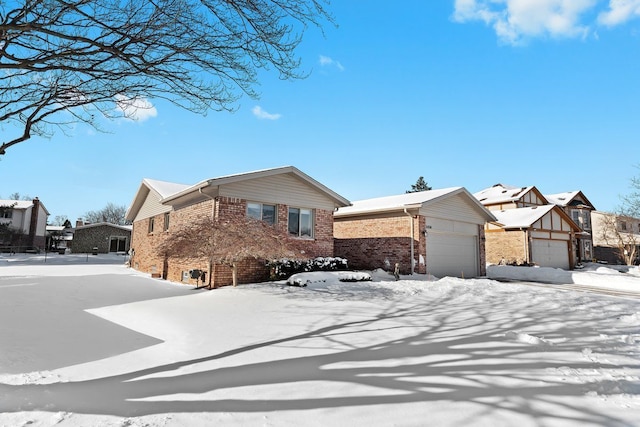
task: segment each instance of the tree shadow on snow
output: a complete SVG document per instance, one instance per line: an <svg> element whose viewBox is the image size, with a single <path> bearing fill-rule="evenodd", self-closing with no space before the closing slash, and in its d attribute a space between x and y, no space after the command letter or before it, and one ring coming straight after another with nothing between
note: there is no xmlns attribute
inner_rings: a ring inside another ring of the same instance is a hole
<svg viewBox="0 0 640 427"><path fill-rule="evenodd" d="M570 311L563 303L551 311L539 312L534 299L516 304L510 294L493 300L444 295L439 299L415 299L412 305L401 305L387 301L379 315L364 320L343 322L297 335L238 348L210 356L94 380L43 385L0 385L0 412L43 410L57 412L111 415L125 417L167 413L204 412L261 412L429 402L452 404L460 402L474 403L484 409L481 416L490 419L493 413L504 411L529 415L543 423L545 419L562 419L587 425L625 425L624 420L600 413L586 402L578 407L573 399L593 392L606 395L610 390L623 388L629 394L640 394L639 386L622 378L613 385L607 381L574 381L571 375L563 382L561 373L621 367L597 359L594 353L582 351L601 332L584 323L584 310ZM176 374L176 370L196 364L217 361L247 352L283 345L295 346L303 342L330 348L333 353L215 368L194 373ZM346 395L290 395L277 400L252 397L251 391L243 399L237 390L231 394L237 397L198 399L197 395L207 393L224 396L231 388L292 385L292 390L297 390L295 383L315 381L354 386ZM392 328L401 328L405 331L400 339L377 340L366 345L356 344L363 331L383 337ZM514 331L544 331L544 339L539 345L508 339ZM612 317L602 305L601 322L611 325ZM175 394L190 394L197 400L176 400ZM567 353L579 355L567 362ZM640 365L631 365L626 369L639 369ZM372 394L361 390L376 390Z"/></svg>

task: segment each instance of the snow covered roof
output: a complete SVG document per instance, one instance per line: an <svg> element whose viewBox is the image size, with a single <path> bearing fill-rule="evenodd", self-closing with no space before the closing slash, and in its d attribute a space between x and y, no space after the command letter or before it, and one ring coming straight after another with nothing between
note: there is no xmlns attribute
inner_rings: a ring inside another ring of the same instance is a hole
<svg viewBox="0 0 640 427"><path fill-rule="evenodd" d="M142 180L146 184L152 189L156 191L161 198L165 198L184 190L190 187L190 185L182 184L150 179L146 178Z"/></svg>
<svg viewBox="0 0 640 427"><path fill-rule="evenodd" d="M595 208L591 203L584 195L581 191L577 190L576 191L572 191L547 195L544 196L549 202L563 207L571 205L585 205L595 209Z"/></svg>
<svg viewBox="0 0 640 427"><path fill-rule="evenodd" d="M580 231L580 229L562 209L553 204L547 204L549 205L536 206L502 210L498 211L492 211L498 222L504 229L524 228L528 228L545 215L553 210L554 210L570 224L576 231Z"/></svg>
<svg viewBox="0 0 640 427"><path fill-rule="evenodd" d="M150 179L148 178L144 178L141 183L136 193L132 202L126 212L125 218L131 220L141 208L148 194L151 192L155 193L159 199L163 199L190 187L189 185Z"/></svg>
<svg viewBox="0 0 640 427"><path fill-rule="evenodd" d="M0 199L0 207L11 207L14 209L25 210L33 207L34 205L33 200L14 200ZM48 210L44 206L40 200L40 206L44 211L48 216L49 214Z"/></svg>
<svg viewBox="0 0 640 427"><path fill-rule="evenodd" d="M205 180L193 185L187 185L144 178L125 216L128 220L132 220L140 209L150 191L156 193L160 203L168 205L179 203L191 203L203 197L203 190L207 189L209 195L216 192L219 186L232 183L282 174L289 174L294 176L332 200L336 207L346 206L350 205L350 201L336 193L314 179L292 166L280 167L218 177Z"/></svg>
<svg viewBox="0 0 640 427"><path fill-rule="evenodd" d="M76 227L76 230L86 229L95 227L104 226L108 226L120 229L127 231L132 231L133 226L131 225L122 225L114 224L106 222L101 222L99 223L93 223L81 226Z"/></svg>
<svg viewBox="0 0 640 427"><path fill-rule="evenodd" d="M207 187L215 187L236 182L282 174L291 174L330 198L334 202L336 206L346 206L350 205L350 201L341 196L293 166L280 167L260 170L224 176L208 179L187 187L169 196L163 198L162 203L168 203L198 191Z"/></svg>
<svg viewBox="0 0 640 427"><path fill-rule="evenodd" d="M512 209L508 209L497 211L492 211L498 222L505 228L527 228L529 227L547 213L554 209L555 205L544 205L542 206L537 206Z"/></svg>
<svg viewBox="0 0 640 427"><path fill-rule="evenodd" d="M526 193L535 188L534 186L522 187L518 187L500 184L495 184L494 186L480 191L473 194L473 196L479 200L483 205L490 205L515 201L521 198Z"/></svg>
<svg viewBox="0 0 640 427"><path fill-rule="evenodd" d="M481 211L486 215L488 220L493 220L495 219L489 211L483 206L463 187L453 187L441 189L416 192L403 194L369 199L352 202L351 206L339 208L333 215L337 217L367 213L371 213L423 207L447 197L462 194Z"/></svg>
<svg viewBox="0 0 640 427"><path fill-rule="evenodd" d="M0 206L5 207L11 207L14 209L26 209L33 206L33 202L31 201L13 200L0 200Z"/></svg>

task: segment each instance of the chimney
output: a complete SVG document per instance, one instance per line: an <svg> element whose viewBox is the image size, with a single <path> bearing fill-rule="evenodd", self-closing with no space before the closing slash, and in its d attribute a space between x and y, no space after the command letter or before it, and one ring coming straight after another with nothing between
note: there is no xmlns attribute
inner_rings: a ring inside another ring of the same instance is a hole
<svg viewBox="0 0 640 427"><path fill-rule="evenodd" d="M32 201L33 206L31 214L29 232L28 234L29 238L29 246L36 246L36 236L40 206L39 198L35 197Z"/></svg>
<svg viewBox="0 0 640 427"><path fill-rule="evenodd" d="M82 219L80 218L79 217L76 221L76 228L79 227L83 226L84 224Z"/></svg>

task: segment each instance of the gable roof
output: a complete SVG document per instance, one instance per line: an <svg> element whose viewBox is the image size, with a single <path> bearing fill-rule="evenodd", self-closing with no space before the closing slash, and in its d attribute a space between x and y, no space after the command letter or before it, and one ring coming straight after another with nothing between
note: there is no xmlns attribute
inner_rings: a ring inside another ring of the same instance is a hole
<svg viewBox="0 0 640 427"><path fill-rule="evenodd" d="M160 200L185 189L189 187L189 185L175 183L145 178L142 181L136 193L132 202L126 212L125 217L127 220L131 220L135 217L147 198L147 195L151 192L155 194L159 200Z"/></svg>
<svg viewBox="0 0 640 427"><path fill-rule="evenodd" d="M208 193L216 192L221 185L262 178L276 175L287 174L291 175L302 181L327 197L338 207L351 205L349 201L293 166L282 167L260 170L208 179L186 188L167 197L163 198L162 203L171 204L180 203L203 192Z"/></svg>
<svg viewBox="0 0 640 427"><path fill-rule="evenodd" d="M149 188L157 193L161 198L165 198L171 195L181 191L189 187L189 185L176 183L145 178L143 181L147 186Z"/></svg>
<svg viewBox="0 0 640 427"><path fill-rule="evenodd" d="M473 196L479 200L483 205L493 205L503 203L508 203L517 201L527 193L534 190L545 202L546 199L535 186L519 187L511 186L498 183L493 186L480 191L473 194Z"/></svg>
<svg viewBox="0 0 640 427"><path fill-rule="evenodd" d="M196 202L211 197L216 194L220 186L233 183L283 174L288 174L305 183L332 200L336 207L350 206L350 201L336 193L293 166L280 167L218 177L205 180L193 185L186 185L148 179L143 180L126 215L127 219L132 220L140 209L151 190L156 194L161 204L172 205Z"/></svg>
<svg viewBox="0 0 640 427"><path fill-rule="evenodd" d="M33 200L14 200L0 199L0 207L10 207L13 209L26 210L34 206ZM46 214L49 215L48 211L41 201L39 201L39 204Z"/></svg>
<svg viewBox="0 0 640 427"><path fill-rule="evenodd" d="M585 206L595 210L595 208L582 192L578 190L579 191L572 191L547 195L545 197L549 202L563 207L570 206ZM585 202L581 204L580 199Z"/></svg>
<svg viewBox="0 0 640 427"><path fill-rule="evenodd" d="M423 191L356 201L352 202L351 206L343 207L334 212L334 216L338 217L371 213L376 213L396 211L407 209L427 207L444 199L452 196L461 195L467 199L488 221L494 221L495 217L474 197L463 187L452 187L443 189Z"/></svg>
<svg viewBox="0 0 640 427"><path fill-rule="evenodd" d="M536 206L502 210L498 211L492 211L496 218L498 223L502 226L503 229L513 229L528 228L545 215L554 210L566 220L576 231L580 230L579 228L564 211L555 205L549 203L548 205Z"/></svg>

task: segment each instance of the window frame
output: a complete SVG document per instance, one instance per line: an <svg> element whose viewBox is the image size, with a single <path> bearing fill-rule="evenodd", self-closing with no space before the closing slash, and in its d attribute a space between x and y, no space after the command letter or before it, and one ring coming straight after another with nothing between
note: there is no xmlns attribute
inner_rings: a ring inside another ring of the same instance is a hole
<svg viewBox="0 0 640 427"><path fill-rule="evenodd" d="M150 217L149 219L148 228L148 233L150 234L154 232L155 224L155 219L154 217Z"/></svg>
<svg viewBox="0 0 640 427"><path fill-rule="evenodd" d="M305 239L315 239L315 210L311 208L293 207L288 207L287 218L287 231L290 236ZM304 225L302 224L303 212L304 211L308 212L309 220L309 235L303 234L303 229ZM291 217L293 212L291 211L297 211L297 230L294 232L292 229Z"/></svg>
<svg viewBox="0 0 640 427"><path fill-rule="evenodd" d="M276 225L278 221L278 205L276 204L257 202L247 202L246 207L246 217L256 219L264 222L270 225ZM268 208L273 208L273 221L267 221L268 217L265 217L265 206L270 207ZM259 213L260 217L259 218L255 216L250 214L251 205L253 205L254 211L256 207L259 207Z"/></svg>

